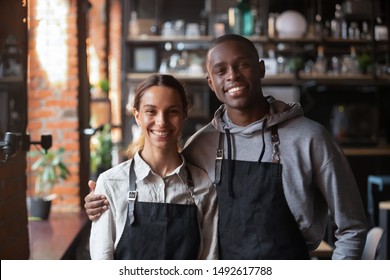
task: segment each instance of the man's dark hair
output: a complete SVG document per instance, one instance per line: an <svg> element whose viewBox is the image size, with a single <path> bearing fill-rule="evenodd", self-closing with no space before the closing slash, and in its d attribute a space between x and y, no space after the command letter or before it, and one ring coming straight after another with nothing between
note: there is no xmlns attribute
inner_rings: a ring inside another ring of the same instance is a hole
<svg viewBox="0 0 390 280"><path fill-rule="evenodd" d="M209 53L215 46L228 41L236 41L241 42L245 44L252 49L258 60L259 58L258 52L253 42L245 37L235 34L225 34L214 39L211 44L209 48L207 54L207 58Z"/></svg>

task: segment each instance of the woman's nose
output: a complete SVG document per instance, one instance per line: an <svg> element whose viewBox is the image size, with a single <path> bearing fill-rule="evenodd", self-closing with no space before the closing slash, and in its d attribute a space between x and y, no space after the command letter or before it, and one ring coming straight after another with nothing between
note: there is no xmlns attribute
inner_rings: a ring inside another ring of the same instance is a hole
<svg viewBox="0 0 390 280"><path fill-rule="evenodd" d="M156 124L161 126L165 124L165 122L166 124L165 115L161 113L162 114L158 114L156 118Z"/></svg>

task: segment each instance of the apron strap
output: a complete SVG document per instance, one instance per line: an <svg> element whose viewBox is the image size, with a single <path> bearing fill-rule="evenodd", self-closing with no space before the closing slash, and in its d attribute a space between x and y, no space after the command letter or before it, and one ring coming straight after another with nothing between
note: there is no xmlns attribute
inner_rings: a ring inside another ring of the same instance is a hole
<svg viewBox="0 0 390 280"><path fill-rule="evenodd" d="M128 201L129 213L130 225L133 224L135 219L134 216L135 202L137 198L136 184L135 179L136 178L134 170L134 158L133 158L130 165L129 176L129 189Z"/></svg>
<svg viewBox="0 0 390 280"><path fill-rule="evenodd" d="M216 153L215 172L215 179L214 184L217 185L220 183L221 175L221 170L222 162L224 155L224 137L223 133L220 133L219 135L219 139L218 148Z"/></svg>
<svg viewBox="0 0 390 280"><path fill-rule="evenodd" d="M218 148L216 153L215 172L215 179L214 184L217 185L220 183L221 175L221 170L222 162L224 155L224 136L222 132L219 135L219 139ZM271 126L271 140L273 152L272 155L272 163L278 163L280 162L279 149L280 140L278 132L278 124Z"/></svg>
<svg viewBox="0 0 390 280"><path fill-rule="evenodd" d="M273 150L272 157L272 162L275 163L279 163L280 159L279 152L279 147L280 141L278 133L278 127L279 126L275 125L271 127L271 141Z"/></svg>
<svg viewBox="0 0 390 280"><path fill-rule="evenodd" d="M128 201L130 225L134 223L135 217L134 215L135 203L137 199L137 195L135 177L136 179L134 168L134 159L132 159L129 170L129 189ZM194 189L195 187L191 171L187 164L185 164L185 168L187 173L187 183L189 194L188 198L187 199L188 204L192 204L191 205L195 204L194 195Z"/></svg>
<svg viewBox="0 0 390 280"><path fill-rule="evenodd" d="M195 186L193 180L192 174L189 167L187 163L186 162L185 167L187 174L187 185L188 187L189 195L187 199L187 203L191 205L195 204L194 195L194 190Z"/></svg>

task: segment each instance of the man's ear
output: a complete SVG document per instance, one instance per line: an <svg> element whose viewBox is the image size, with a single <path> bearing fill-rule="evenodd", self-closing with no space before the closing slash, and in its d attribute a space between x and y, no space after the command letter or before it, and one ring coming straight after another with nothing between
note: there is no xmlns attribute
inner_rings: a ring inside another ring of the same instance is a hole
<svg viewBox="0 0 390 280"><path fill-rule="evenodd" d="M260 60L258 66L259 64L259 70L261 78L264 78L265 76L265 64L263 60Z"/></svg>
<svg viewBox="0 0 390 280"><path fill-rule="evenodd" d="M212 91L215 92L212 81L209 75L207 75L206 78L209 86Z"/></svg>

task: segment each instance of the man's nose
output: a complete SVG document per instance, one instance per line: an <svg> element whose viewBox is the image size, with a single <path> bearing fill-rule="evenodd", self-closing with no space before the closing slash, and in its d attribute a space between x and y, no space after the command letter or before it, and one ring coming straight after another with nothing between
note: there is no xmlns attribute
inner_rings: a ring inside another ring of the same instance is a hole
<svg viewBox="0 0 390 280"><path fill-rule="evenodd" d="M233 80L233 81L237 79L238 76L239 78L240 74L237 68L232 66L233 67L229 67L228 70L228 78L229 80Z"/></svg>

